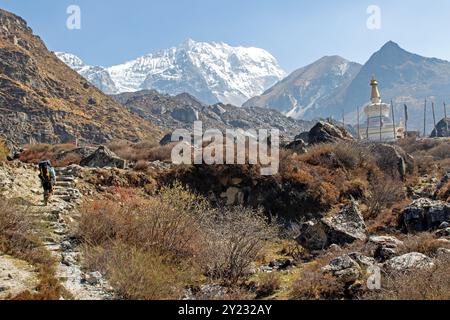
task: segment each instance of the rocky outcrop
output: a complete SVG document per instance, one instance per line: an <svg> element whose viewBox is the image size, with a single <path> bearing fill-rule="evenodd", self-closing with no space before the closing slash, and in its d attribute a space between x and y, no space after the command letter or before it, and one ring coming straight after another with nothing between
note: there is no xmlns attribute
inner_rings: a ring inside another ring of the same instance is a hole
<svg viewBox="0 0 450 320"><path fill-rule="evenodd" d="M450 137L450 118L444 118L437 124L435 129L432 132L430 137L434 138L437 137Z"/></svg>
<svg viewBox="0 0 450 320"><path fill-rule="evenodd" d="M76 140L92 143L102 144L114 139L121 139L133 141L144 139L149 139L153 140L160 135L160 130L147 121L131 113L121 105L92 86L82 77L68 67L51 52L46 47L42 40L33 33L24 20L10 13L0 9L0 85L0 134L5 136L17 145L32 143L70 143Z"/></svg>
<svg viewBox="0 0 450 320"><path fill-rule="evenodd" d="M302 225L299 237L296 239L299 244L310 250L321 250L327 248L332 244L343 245L359 240L363 241L367 239L367 232L365 223L358 206L354 201L353 203L343 208L337 215L323 218L318 222L309 222Z"/></svg>
<svg viewBox="0 0 450 320"><path fill-rule="evenodd" d="M432 259L421 253L414 252L410 253L404 255L393 258L387 261L383 266L386 269L390 271L397 271L401 272L415 270L426 269L433 268L434 264Z"/></svg>
<svg viewBox="0 0 450 320"><path fill-rule="evenodd" d="M374 259L366 256L358 252L354 252L349 254L338 257L334 259L326 266L322 268L322 272L330 274L337 278L346 283L353 283L359 279L366 271L369 268L377 264Z"/></svg>
<svg viewBox="0 0 450 320"><path fill-rule="evenodd" d="M171 116L175 119L182 122L189 123L199 120L199 116L198 111L197 111L193 108L189 106L185 106L187 107L178 107L172 111Z"/></svg>
<svg viewBox="0 0 450 320"><path fill-rule="evenodd" d="M115 154L107 148L103 146L101 146L91 155L81 161L80 165L84 167L99 168L106 168L104 167L124 169L126 166L126 161L120 158Z"/></svg>
<svg viewBox="0 0 450 320"><path fill-rule="evenodd" d="M402 215L402 222L407 232L413 233L427 231L436 229L444 222L450 222L450 204L447 202L433 200L425 198L422 198L415 201L403 210Z"/></svg>
<svg viewBox="0 0 450 320"><path fill-rule="evenodd" d="M299 139L300 140L296 140L290 143L285 146L285 149L290 150L299 154L303 154L308 152L307 147L307 145L303 140Z"/></svg>
<svg viewBox="0 0 450 320"><path fill-rule="evenodd" d="M371 153L374 157L378 166L385 172L394 178L405 179L406 175L414 173L414 167L415 165L414 158L405 152L401 147L393 145L385 144L372 144L369 148Z"/></svg>
<svg viewBox="0 0 450 320"><path fill-rule="evenodd" d="M308 141L311 144L329 143L333 143L341 141L354 141L354 139L350 133L345 129L338 126L333 125L327 122L323 122L321 121L314 126L310 131Z"/></svg>
<svg viewBox="0 0 450 320"><path fill-rule="evenodd" d="M399 255L401 249L404 245L404 243L394 237L388 236L373 236L369 238L369 244L374 246L374 256L379 262L383 262L392 258Z"/></svg>

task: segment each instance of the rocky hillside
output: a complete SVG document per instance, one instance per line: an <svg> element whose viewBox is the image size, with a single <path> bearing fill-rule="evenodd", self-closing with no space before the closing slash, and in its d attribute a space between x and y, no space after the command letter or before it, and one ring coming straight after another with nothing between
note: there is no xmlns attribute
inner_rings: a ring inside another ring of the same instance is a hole
<svg viewBox="0 0 450 320"><path fill-rule="evenodd" d="M34 35L23 19L1 9L0 11L0 133L16 144L23 144L32 141L43 143L57 143L72 142L77 138L82 141L94 143L104 143L115 138L131 140L137 140L147 138L154 139L161 133L153 125L132 114L121 105L92 86L74 71L69 68L47 49L40 37Z"/></svg>
<svg viewBox="0 0 450 320"><path fill-rule="evenodd" d="M329 99L331 99L347 88L350 83L361 69L361 65L346 60L338 56L333 56L329 57L325 57L303 68L297 70L268 90L262 95L249 100L243 106L250 106L263 107L277 110L296 118L312 118L316 117L318 109L327 104Z"/></svg>
<svg viewBox="0 0 450 320"><path fill-rule="evenodd" d="M134 93L126 93L114 96L114 98L135 113L169 131L181 128L191 129L193 122L199 120L203 122L204 128L216 128L222 130L235 128L248 129L268 129L275 128L280 130L280 134L291 139L301 132L307 131L312 127L313 123L305 121L296 120L287 117L277 111L258 108L241 108L231 105L217 104L210 106L204 104L189 94L181 94L173 97L153 91L142 91Z"/></svg>
<svg viewBox="0 0 450 320"><path fill-rule="evenodd" d="M232 47L224 43L211 43L197 42L189 39L177 47L146 55L120 65L104 68L85 66L80 67L78 57L65 53L59 53L58 56L71 67L85 77L99 88L110 94L112 89L115 93L134 92L141 90L154 89L164 93L174 95L187 92L201 100L211 104L219 102L232 104L240 106L250 98L261 93L282 78L285 74L273 56L265 50L256 48ZM105 75L110 74L110 78Z"/></svg>

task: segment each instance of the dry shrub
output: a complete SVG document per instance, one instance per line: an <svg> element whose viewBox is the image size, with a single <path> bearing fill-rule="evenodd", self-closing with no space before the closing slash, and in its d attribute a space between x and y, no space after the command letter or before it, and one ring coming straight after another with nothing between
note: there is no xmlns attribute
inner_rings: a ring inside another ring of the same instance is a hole
<svg viewBox="0 0 450 320"><path fill-rule="evenodd" d="M11 201L4 199L0 199L0 251L15 254L27 255L36 247L38 240L32 231L36 223L30 214L20 209Z"/></svg>
<svg viewBox="0 0 450 320"><path fill-rule="evenodd" d="M115 141L108 144L108 148L115 153L120 157L126 160L135 162L142 161L167 161L171 159L171 152L174 145L170 144L165 146L160 146L152 142L148 142L146 141L138 143L132 143L127 141L119 140L120 141Z"/></svg>
<svg viewBox="0 0 450 320"><path fill-rule="evenodd" d="M94 202L83 207L78 232L85 246L87 267L92 270L102 270L125 296L137 298L152 298L160 295L152 295L143 289L146 286L152 287L156 286L152 279L157 277L150 272L160 272L157 286L166 293L172 288L163 288L165 284L173 286L173 276L178 275L187 282L184 270L191 269L191 277L197 277L201 270L210 277L225 284L234 285L245 275L250 264L257 256L266 242L275 236L276 228L268 225L261 213L242 208L217 210L211 208L205 199L193 194L176 183L172 188L163 187L157 195L150 198L124 197L117 201ZM129 281L140 281L144 283L127 284L134 289L126 290L126 282L121 282L120 277L125 277L122 263L126 265ZM157 267L147 267L149 261L161 261L161 265ZM127 251L134 253L132 257L124 255ZM155 269L143 274L146 267ZM131 259L135 259L133 264L127 263Z"/></svg>
<svg viewBox="0 0 450 320"><path fill-rule="evenodd" d="M134 167L134 170L139 171L144 171L144 172L148 170L149 168L149 163L147 161L143 160L139 160Z"/></svg>
<svg viewBox="0 0 450 320"><path fill-rule="evenodd" d="M441 186L437 192L436 197L441 200L444 201L450 202L450 181L445 184Z"/></svg>
<svg viewBox="0 0 450 320"><path fill-rule="evenodd" d="M436 256L438 249L443 248L450 249L450 244L445 244L441 242L436 240L435 236L431 233L424 232L416 235L410 235L403 239L404 245L402 249L402 253L418 252L426 255L432 257Z"/></svg>
<svg viewBox="0 0 450 320"><path fill-rule="evenodd" d="M224 210L215 216L209 223L207 229L207 233L204 256L204 267L207 274L212 278L220 280L229 285L234 285L243 277L247 275L251 262L256 258L263 248L267 241L274 239L277 233L276 226L268 224L266 219L261 212L241 207L237 207Z"/></svg>
<svg viewBox="0 0 450 320"><path fill-rule="evenodd" d="M112 201L96 202L83 208L79 228L79 232L85 243L95 246L103 246L112 241L119 241L131 246L135 246L148 251L170 254L174 259L179 260L195 255L196 246L201 235L201 227L208 214L205 201L189 193L178 185L171 189L163 188L159 196L150 199L132 198L123 203Z"/></svg>
<svg viewBox="0 0 450 320"><path fill-rule="evenodd" d="M118 241L103 249L97 247L93 250L89 250L89 254L86 258L88 265L107 274L110 283L115 289L118 295L126 299L151 300L180 299L184 285L189 279L187 272L179 265L170 263L171 259L151 250L147 250L128 245L122 242Z"/></svg>
<svg viewBox="0 0 450 320"><path fill-rule="evenodd" d="M277 292L280 289L281 285L281 278L279 274L275 272L270 272L272 273L265 273L260 276L258 280L256 293L257 297L257 298L261 298L270 296Z"/></svg>
<svg viewBox="0 0 450 320"><path fill-rule="evenodd" d="M56 273L54 267L55 262L48 251L43 248L39 238L39 229L33 216L26 209L22 209L14 203L8 200L0 199L0 251L24 260L35 266L39 273L39 283L36 289L37 293L24 292L13 298L17 300L57 300L65 293L63 288L56 277Z"/></svg>
<svg viewBox="0 0 450 320"><path fill-rule="evenodd" d="M24 151L19 155L19 160L26 163L39 163L42 159L47 159L53 162L51 163L56 166L66 166L72 164L79 164L81 160L81 156L70 152L76 148L76 146L71 144L50 145L48 144L37 144L33 145L28 145L24 147ZM57 159L57 156L63 152L68 154L62 159Z"/></svg>
<svg viewBox="0 0 450 320"><path fill-rule="evenodd" d="M369 194L366 200L366 204L368 208L366 215L366 218L372 219L375 218L385 210L385 209L390 207L397 202L402 201L405 197L405 193L403 183L379 172L374 172L369 179Z"/></svg>
<svg viewBox="0 0 450 320"><path fill-rule="evenodd" d="M383 275L381 283L383 289L376 291L366 291L362 298L374 300L450 300L450 292L449 288L450 282L450 274L448 271L450 260L448 256L435 260L435 266L428 270L418 270L402 272L394 272Z"/></svg>
<svg viewBox="0 0 450 320"><path fill-rule="evenodd" d="M307 266L302 272L299 279L293 282L289 295L292 300L333 300L345 298L345 291L346 287L344 283L337 278L329 274L324 274L320 269L321 264L312 264L314 265Z"/></svg>
<svg viewBox="0 0 450 320"><path fill-rule="evenodd" d="M5 161L9 153L9 150L6 145L5 140L4 142L1 138L0 141L0 161Z"/></svg>

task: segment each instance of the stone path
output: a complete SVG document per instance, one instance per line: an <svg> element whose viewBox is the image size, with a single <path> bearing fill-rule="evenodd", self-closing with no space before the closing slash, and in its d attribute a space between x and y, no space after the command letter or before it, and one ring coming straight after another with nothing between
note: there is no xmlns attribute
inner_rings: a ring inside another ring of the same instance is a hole
<svg viewBox="0 0 450 320"><path fill-rule="evenodd" d="M21 199L47 228L48 232L43 240L44 245L57 260L57 275L65 289L77 300L104 300L113 298L112 289L99 272L85 273L80 266L81 254L77 241L70 233L69 226L73 223L77 213L73 210L77 204L81 203L82 195L76 186L77 182L74 173L75 167L60 168L56 169L57 181L52 199L47 207L43 207L43 192L36 172L32 167L20 165L10 168L0 167L0 176L8 177L8 186L2 194L8 198Z"/></svg>

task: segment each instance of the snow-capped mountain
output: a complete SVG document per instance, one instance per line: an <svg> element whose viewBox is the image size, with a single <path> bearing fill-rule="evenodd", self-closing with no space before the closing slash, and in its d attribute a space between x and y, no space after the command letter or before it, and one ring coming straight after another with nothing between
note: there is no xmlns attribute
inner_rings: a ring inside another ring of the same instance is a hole
<svg viewBox="0 0 450 320"><path fill-rule="evenodd" d="M186 92L207 103L211 104L219 102L232 104L240 106L249 99L260 94L285 76L285 72L280 67L274 57L265 50L257 48L232 47L224 43L208 43L188 40L179 46L141 57L123 64L106 68L86 66L79 58L68 54L57 54L62 60L102 90L107 89L109 93L135 92L140 90L153 89L163 93L174 95ZM115 87L114 92L110 92L111 84Z"/></svg>
<svg viewBox="0 0 450 320"><path fill-rule="evenodd" d="M89 66L84 63L80 58L72 54L68 53L60 52L56 52L57 57L82 76L102 91L107 94L112 94L117 93L117 89L108 72L103 68L99 66Z"/></svg>

